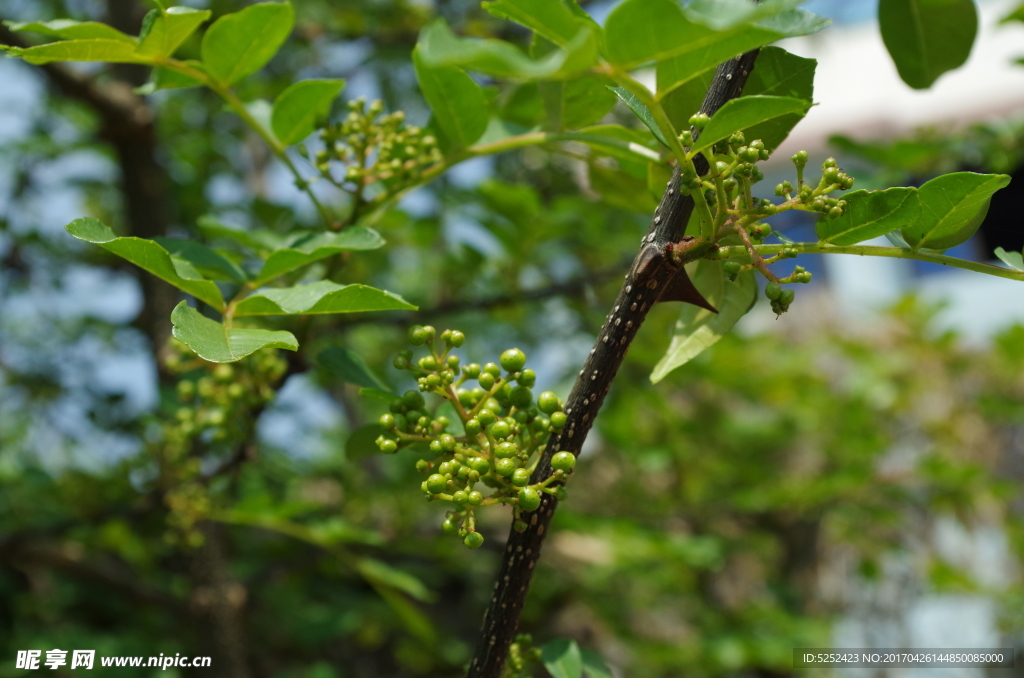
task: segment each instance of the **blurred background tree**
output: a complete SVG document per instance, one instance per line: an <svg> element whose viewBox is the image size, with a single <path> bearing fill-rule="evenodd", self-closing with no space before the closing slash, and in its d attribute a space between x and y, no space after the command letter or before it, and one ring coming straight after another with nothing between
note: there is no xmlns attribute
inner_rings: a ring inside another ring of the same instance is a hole
<svg viewBox="0 0 1024 678"><path fill-rule="evenodd" d="M508 522L506 515L485 516L486 546L471 553L437 532L443 509L423 502L409 461L376 453L377 418L386 410L316 359L335 345L357 352L398 392L414 386L388 366L413 321L461 329L470 337L467 359L484 362L511 344L524 348L539 374L538 388L566 393L647 222L645 196L632 203L587 173L585 163L536 148L469 163L406 198L377 225L389 247L348 259L341 277L396 291L422 309L416 313L311 318L296 356L261 352L233 366L216 366L188 357L168 341L168 316L178 296L169 286L67 236L61 226L82 213L99 217L123 235L154 237L214 233L218 223L282 234L317 217L256 138L207 91L132 93L147 77L132 66L35 68L10 60L0 63L6 105L0 124L0 423L0 655L0 676L16 676L12 658L20 648L94 648L102 655L208 654L218 675L237 677L457 676L469 656ZM870 323L848 323L825 290L771 327L759 313L704 355L653 388L647 378L669 340L672 310L655 310L629 356L598 423L535 579L522 627L539 641L566 636L597 652L623 676L791 674L793 646L827 646L839 637L880 644L855 623L878 618L878 602L896 582L914 589L890 600L890 613L926 593L1000 602L987 644L1011 644L1021 633L1019 563L1024 329L1011 327L990 342L965 345L936 319L938 308L910 297ZM515 28L466 1L363 0L344 4L308 0L297 4L296 32L268 67L239 86L245 99L272 98L299 77L346 78L345 98L374 97L421 125L427 116L409 58L420 28L437 13L469 35L516 38ZM954 166L1010 173L1019 165L1020 142L982 132L918 134L916 160L883 144L838 139L837 148L877 163L879 183L917 181ZM132 0L33 2L3 1L4 19L100 19L134 35L148 7ZM204 449L191 457L181 443L198 429ZM202 4L220 15L245 3L215 0ZM2 28L0 41L16 45L22 38ZM610 112L622 124L636 124L626 111ZM584 5L597 16L615 5ZM199 52L194 37L182 55Z"/></svg>

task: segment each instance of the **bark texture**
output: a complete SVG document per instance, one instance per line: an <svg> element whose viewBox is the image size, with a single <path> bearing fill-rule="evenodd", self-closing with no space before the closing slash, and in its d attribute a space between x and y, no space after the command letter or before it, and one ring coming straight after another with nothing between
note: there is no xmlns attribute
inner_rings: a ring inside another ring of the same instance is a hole
<svg viewBox="0 0 1024 678"><path fill-rule="evenodd" d="M679 193L680 172L676 167L658 206L623 285L566 402L567 423L561 434L552 436L530 482L538 482L551 475L550 459L558 451L569 451L577 456L632 341L650 309L663 294L679 287L686 273L673 263L667 253L669 246L681 240L694 207L692 198ZM511 529L493 594L485 614L475 653L468 672L468 678L500 678L509 647L515 637L521 612L548 527L557 505L557 499L543 493L541 506L527 517L527 529L521 533ZM753 50L719 65L700 110L711 116L727 101L739 96L760 50ZM699 155L695 162L698 172L703 175L709 168Z"/></svg>

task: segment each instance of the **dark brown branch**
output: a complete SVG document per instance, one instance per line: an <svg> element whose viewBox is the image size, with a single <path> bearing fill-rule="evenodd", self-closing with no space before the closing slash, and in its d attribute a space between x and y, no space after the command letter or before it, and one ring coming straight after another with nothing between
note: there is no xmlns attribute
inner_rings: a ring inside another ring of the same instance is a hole
<svg viewBox="0 0 1024 678"><path fill-rule="evenodd" d="M551 437L533 475L532 482L538 482L551 475L550 460L554 453L563 450L578 454L630 345L650 309L681 268L665 252L682 238L694 206L693 198L679 193L680 174L677 167L670 180L621 290L575 383L565 407L567 422L561 434ZM557 505L557 499L543 493L541 506L529 515L525 532L510 532L494 592L486 612L468 678L499 678L511 643L516 633L522 608L549 524ZM700 109L711 116L727 101L740 95L759 51L753 50L719 66ZM709 166L699 155L695 163L700 174L705 174Z"/></svg>

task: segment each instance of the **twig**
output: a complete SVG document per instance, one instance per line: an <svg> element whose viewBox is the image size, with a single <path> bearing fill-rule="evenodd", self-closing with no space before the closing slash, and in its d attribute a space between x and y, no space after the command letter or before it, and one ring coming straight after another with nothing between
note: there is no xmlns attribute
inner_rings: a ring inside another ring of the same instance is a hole
<svg viewBox="0 0 1024 678"><path fill-rule="evenodd" d="M679 193L680 174L677 168L669 182L624 284L576 381L565 407L567 422L562 433L551 437L530 482L539 482L551 475L550 458L562 449L578 455L628 348L646 315L666 286L680 270L675 260L667 254L682 237L695 205L693 199ZM510 531L494 593L485 614L475 653L468 672L468 678L499 678L518 625L519 618L549 524L557 505L557 499L545 493L540 507L529 515L527 527L523 532ZM715 74L700 110L711 116L727 101L739 95L760 50L754 50L720 65ZM693 160L699 175L705 175L709 169L706 159L700 154Z"/></svg>

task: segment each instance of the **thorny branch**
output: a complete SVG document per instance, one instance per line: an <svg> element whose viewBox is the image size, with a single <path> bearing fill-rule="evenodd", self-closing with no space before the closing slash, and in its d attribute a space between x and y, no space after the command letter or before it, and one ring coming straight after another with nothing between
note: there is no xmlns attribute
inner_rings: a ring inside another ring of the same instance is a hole
<svg viewBox="0 0 1024 678"><path fill-rule="evenodd" d="M552 475L550 459L558 451L569 451L577 456L628 348L651 307L658 301L679 299L693 289L677 256L686 227L695 206L693 199L679 193L680 173L677 167L654 214L652 224L643 239L630 271L566 402L564 411L568 419L562 433L551 437L531 479L534 484ZM552 495L542 494L542 505L531 514L526 531L510 533L492 598L485 613L475 653L468 672L468 678L499 678L518 626L518 622L549 523L557 506L557 500ZM727 100L738 97L752 69L759 50L754 50L719 65L700 110L711 117ZM709 167L705 158L699 153L694 162L699 175L707 174Z"/></svg>

